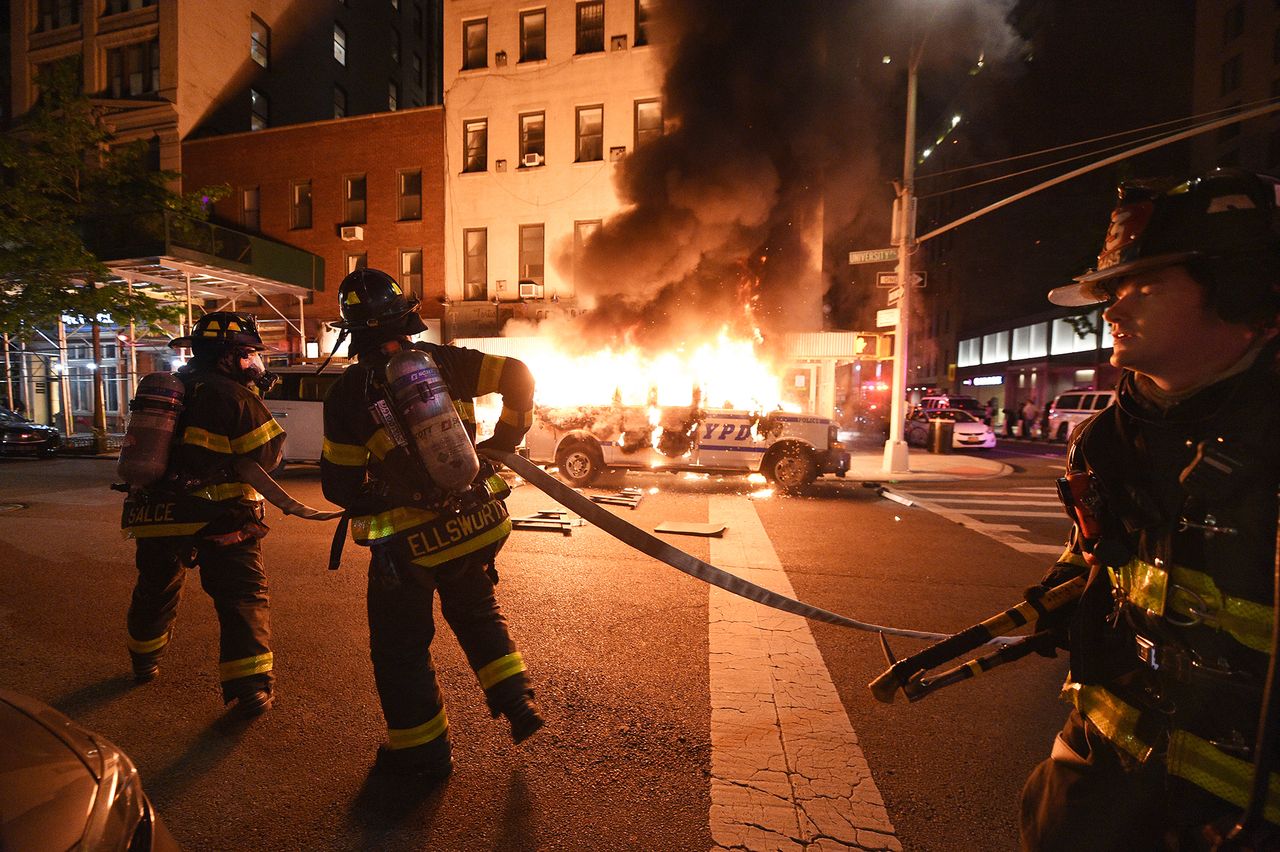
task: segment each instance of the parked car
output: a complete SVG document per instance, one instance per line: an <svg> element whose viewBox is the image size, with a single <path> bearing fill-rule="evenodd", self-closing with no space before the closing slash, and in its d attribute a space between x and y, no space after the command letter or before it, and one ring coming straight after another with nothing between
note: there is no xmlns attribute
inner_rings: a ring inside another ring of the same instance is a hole
<svg viewBox="0 0 1280 852"><path fill-rule="evenodd" d="M61 448L62 440L59 431L52 427L35 423L5 407L0 406L0 455L34 454L42 458L52 457Z"/></svg>
<svg viewBox="0 0 1280 852"><path fill-rule="evenodd" d="M85 728L42 702L0 687L0 765L0 850L111 850L118 852L166 852L179 849L143 790L137 770L127 755L104 737Z"/></svg>
<svg viewBox="0 0 1280 852"><path fill-rule="evenodd" d="M980 448L987 449L996 447L996 437L993 429L980 418L966 411L955 409L935 409L933 410L919 410L909 418L905 428L905 438L908 444L923 446L929 442L929 424L931 420L948 420L953 422L952 448Z"/></svg>
<svg viewBox="0 0 1280 852"><path fill-rule="evenodd" d="M913 416L920 411L932 411L946 409L956 409L966 411L974 415L980 419L985 416L985 406L975 397L963 395L943 395L924 396L912 412Z"/></svg>
<svg viewBox="0 0 1280 852"><path fill-rule="evenodd" d="M1112 403L1115 398L1115 390L1096 390L1084 388L1061 393L1051 404L1049 419L1049 437L1053 440L1065 442L1078 425Z"/></svg>
<svg viewBox="0 0 1280 852"><path fill-rule="evenodd" d="M663 410L658 424L654 424L647 408L632 406L604 406L567 409L538 409L525 442L529 458L539 464L557 464L561 478L576 487L586 486L607 470L685 471L745 475L759 472L785 492L797 490L823 474L845 475L850 465L850 454L838 440L837 424L825 417L776 411L764 415L743 410L671 408Z"/></svg>
<svg viewBox="0 0 1280 852"><path fill-rule="evenodd" d="M319 463L323 445L323 400L330 387L340 376L346 364L336 362L329 365L323 374L315 375L316 367L311 365L291 366L273 366L268 369L281 376L281 381L264 399L267 408L286 433L280 470L287 463Z"/></svg>

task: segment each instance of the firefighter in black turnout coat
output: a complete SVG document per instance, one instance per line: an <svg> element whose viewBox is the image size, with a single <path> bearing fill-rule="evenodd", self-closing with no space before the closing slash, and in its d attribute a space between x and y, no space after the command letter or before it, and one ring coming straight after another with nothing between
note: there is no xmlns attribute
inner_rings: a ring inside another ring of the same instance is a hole
<svg viewBox="0 0 1280 852"><path fill-rule="evenodd" d="M249 718L270 708L273 698L273 656L270 643L269 598L259 539L266 535L262 495L235 476L230 465L238 455L249 458L269 472L280 463L284 433L258 396L273 377L264 369L259 352L264 348L252 315L216 311L199 318L189 336L171 340L170 347L191 349L192 357L176 374L185 389L173 447L163 479L151 486L131 489L121 524L136 541L138 578L127 617L128 645L136 681L145 682L157 676L159 660L171 640L186 569L199 567L202 586L214 602L220 625L219 673L224 701L238 714Z"/></svg>
<svg viewBox="0 0 1280 852"><path fill-rule="evenodd" d="M324 405L324 441L321 468L325 498L347 509L354 540L371 550L367 600L374 675L388 731L388 742L378 749L377 769L441 779L452 771L448 720L429 649L434 634L433 595L438 589L443 614L459 642L485 694L491 714L509 719L513 741L519 744L542 726L522 657L516 649L494 595L495 557L512 528L503 501L510 488L486 462L464 493L448 493L429 477L421 455L397 440L398 423L386 419L388 361L396 354L416 349L434 358L466 431L468 455L475 437L474 397L496 392L502 395L503 409L493 437L480 444L512 452L532 422L533 379L524 363L463 348L411 342L408 337L426 329L416 311L417 300L406 299L396 282L383 272L362 268L344 278L339 289L341 320L333 325L352 336L350 350L357 359L331 388Z"/></svg>
<svg viewBox="0 0 1280 852"><path fill-rule="evenodd" d="M1264 700L1264 685L1274 670L1277 486L1280 482L1280 372L1277 362L1277 318L1280 313L1280 232L1277 228L1278 181L1236 170L1219 169L1187 182L1136 182L1123 186L1096 270L1049 294L1054 303L1070 306L1102 303L1115 341L1111 362L1123 369L1115 403L1076 430L1068 452L1069 505L1077 520L1069 547L1047 583L1083 567L1089 583L1065 626L1072 664L1063 695L1074 707L1048 758L1035 769L1022 792L1022 845L1032 850L1280 849L1280 787L1275 738L1280 699ZM1214 846L1236 830L1239 846ZM1253 793L1254 771L1271 784Z"/></svg>

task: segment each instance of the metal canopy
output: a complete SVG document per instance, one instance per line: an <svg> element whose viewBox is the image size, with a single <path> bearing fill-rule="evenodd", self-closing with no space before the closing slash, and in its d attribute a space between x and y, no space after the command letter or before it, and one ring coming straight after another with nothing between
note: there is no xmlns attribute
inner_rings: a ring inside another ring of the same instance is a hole
<svg viewBox="0 0 1280 852"><path fill-rule="evenodd" d="M156 256L112 261L106 263L113 273L122 279L136 285L148 285L166 296L171 296L177 300L185 300L189 294L191 298L231 301L265 295L285 295L304 300L313 292L309 288L227 268L171 256Z"/></svg>

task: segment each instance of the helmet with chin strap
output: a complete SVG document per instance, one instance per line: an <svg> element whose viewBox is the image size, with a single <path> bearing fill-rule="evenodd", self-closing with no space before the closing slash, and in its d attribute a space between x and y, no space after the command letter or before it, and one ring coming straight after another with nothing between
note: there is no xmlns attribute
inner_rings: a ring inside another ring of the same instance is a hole
<svg viewBox="0 0 1280 852"><path fill-rule="evenodd" d="M339 285L338 297L341 319L330 324L335 328L353 332L390 326L406 334L413 334L427 329L417 313L418 302L417 298L407 298L397 282L389 275L379 270L362 268L347 275Z"/></svg>
<svg viewBox="0 0 1280 852"><path fill-rule="evenodd" d="M1145 180L1122 183L1096 268L1076 278L1074 283L1053 289L1047 296L1052 303L1065 306L1082 306L1107 301L1121 278L1172 264L1184 264L1207 291L1209 301L1225 320L1238 321L1273 318L1280 307L1280 215L1277 211L1280 183L1277 178L1236 169L1218 168L1187 181Z"/></svg>

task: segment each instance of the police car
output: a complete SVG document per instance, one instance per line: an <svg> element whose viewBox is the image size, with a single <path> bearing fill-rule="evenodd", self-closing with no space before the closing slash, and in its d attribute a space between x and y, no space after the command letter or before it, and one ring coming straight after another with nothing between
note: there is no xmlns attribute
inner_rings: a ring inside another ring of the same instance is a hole
<svg viewBox="0 0 1280 852"><path fill-rule="evenodd" d="M850 467L850 453L838 442L836 423L824 417L778 412L763 414L731 409L663 409L656 418L644 407L611 407L559 409L539 408L524 443L533 462L558 466L560 477L575 487L587 486L608 470L691 471L724 474L762 474L783 491L795 491L827 473L843 477Z"/></svg>

